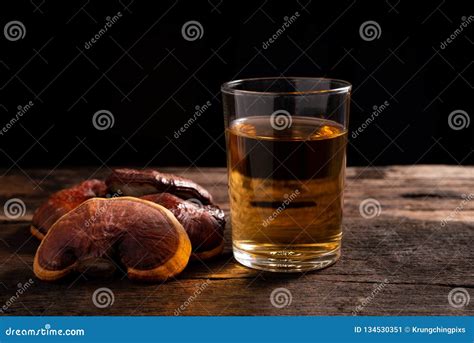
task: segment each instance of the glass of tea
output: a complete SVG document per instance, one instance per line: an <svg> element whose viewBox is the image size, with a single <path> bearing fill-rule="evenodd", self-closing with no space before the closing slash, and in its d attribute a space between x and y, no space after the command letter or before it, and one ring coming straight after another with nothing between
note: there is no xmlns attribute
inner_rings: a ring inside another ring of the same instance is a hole
<svg viewBox="0 0 474 343"><path fill-rule="evenodd" d="M334 79L295 77L260 78L231 81L222 85L223 102L226 134L229 193L230 200L233 252L236 259L245 266L263 270L279 272L298 272L323 268L333 263L339 258L341 251L343 198L346 158L346 148L351 86L348 82Z"/></svg>

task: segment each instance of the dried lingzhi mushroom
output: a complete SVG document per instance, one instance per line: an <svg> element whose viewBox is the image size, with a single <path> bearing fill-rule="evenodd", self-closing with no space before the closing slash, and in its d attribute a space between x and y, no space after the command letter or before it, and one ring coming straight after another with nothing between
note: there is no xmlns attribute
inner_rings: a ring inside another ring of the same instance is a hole
<svg viewBox="0 0 474 343"><path fill-rule="evenodd" d="M161 205L141 199L129 197L106 199L95 198L88 200L63 216L52 226L42 241L36 253L34 261L34 272L39 279L52 281L62 278L74 270L83 261L98 258L111 258L118 255L119 262L125 266L130 279L152 281L165 280L181 272L187 264L191 253L191 244L185 230L172 213Z"/></svg>
<svg viewBox="0 0 474 343"><path fill-rule="evenodd" d="M62 216L88 199L95 197L104 197L107 192L107 188L104 182L96 179L91 179L69 188L57 192L51 195L46 202L39 207L35 212L32 219L32 223L30 230L33 235L39 239L42 239L52 225Z"/></svg>
<svg viewBox="0 0 474 343"><path fill-rule="evenodd" d="M52 194L45 203L36 210L32 220L31 231L34 236L42 240L35 257L34 264L34 272L41 280L57 280L73 271L95 271L102 276L113 273L117 265L124 265L130 279L155 281L167 279L181 272L185 267L191 257L204 260L218 255L223 251L225 222L224 213L213 201L211 194L204 188L191 180L174 175L151 170L115 169L105 182L98 180L89 180L75 186ZM107 192L117 194L117 198L105 199Z"/></svg>
<svg viewBox="0 0 474 343"><path fill-rule="evenodd" d="M214 257L222 252L224 245L224 239L223 235L225 224L224 213L221 209L214 205L201 205L195 202L187 201L168 193L159 193L144 196L140 199L145 199L161 205L169 209L183 226L187 233L192 244L193 252L193 256L200 259L206 259Z"/></svg>
<svg viewBox="0 0 474 343"><path fill-rule="evenodd" d="M115 169L106 181L107 186L114 192L120 191L127 196L141 196L150 194L167 192L176 195L183 199L188 199L192 198L197 200L203 204L209 204L213 201L211 194L201 186L189 179L170 174L163 173L150 169L139 170L131 169Z"/></svg>

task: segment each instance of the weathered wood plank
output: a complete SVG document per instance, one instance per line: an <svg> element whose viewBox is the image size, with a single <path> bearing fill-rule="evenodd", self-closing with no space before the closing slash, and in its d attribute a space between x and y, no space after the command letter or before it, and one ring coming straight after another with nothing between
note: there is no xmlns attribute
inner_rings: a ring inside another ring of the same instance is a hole
<svg viewBox="0 0 474 343"><path fill-rule="evenodd" d="M371 228L354 224L346 234L344 242L343 258L333 267L318 272L292 276L271 274L251 270L241 266L234 261L229 250L219 259L205 265L198 262L192 263L177 280L161 285L135 284L119 275L110 280L93 281L71 278L58 284L52 284L36 281L33 287L10 308L11 314L105 314L123 314L136 309L136 314L170 314L205 282L206 288L202 301L206 310L196 305L187 308L184 314L231 314L243 314L249 309L236 306L242 301L253 311L262 314L288 314L288 310L279 311L268 306L269 293L277 287L287 287L292 293L294 298L301 295L312 307L292 307L293 314L350 314L358 304L357 298L370 297L373 287L385 279L387 284L377 296L381 303L374 307L368 306L364 313L369 314L395 313L405 308L400 305L407 302L406 314L467 314L473 311L469 308L461 309L454 313L447 303L447 295L451 288L461 286L474 291L474 277L470 263L474 257L470 245L472 241L471 228L455 223L456 235L440 232L441 238L429 239L438 232L432 226L427 228L413 222L405 222L403 230L383 231L390 223L377 220ZM0 293L5 301L14 294L18 283L25 283L30 277L34 279L31 269L32 259L37 243L26 234L24 225L19 224L3 238L3 243L9 245L1 251L0 260L9 267L0 267L0 279L6 289ZM118 300L107 313L90 304L93 290L105 286L113 290L116 299L125 298L128 305L123 307ZM336 290L323 304L318 288L328 292L331 288ZM417 292L417 289L427 289L434 293L442 291L442 295ZM20 250L14 249L23 239L27 241ZM452 240L456 239L456 249L449 248ZM142 297L150 297L144 304L139 303ZM420 299L430 300L420 306ZM404 289L411 291L409 299ZM79 304L74 308L69 308L70 304ZM230 304L229 308L222 308L223 304ZM258 287L258 293L252 286ZM236 297L242 300L234 302Z"/></svg>
<svg viewBox="0 0 474 343"><path fill-rule="evenodd" d="M174 315L176 310L181 315L328 315L335 314L350 315L357 310L359 314L421 315L426 314L449 315L473 315L473 304L457 309L448 304L448 292L455 287L462 287L474 296L474 279L472 242L474 235L474 201L466 201L462 196L474 192L474 167L425 166L409 167L392 166L372 168L349 168L347 175L343 248L342 259L330 268L305 274L285 275L259 272L242 267L232 259L229 224L226 233L227 243L224 254L216 260L204 263L198 261L190 264L178 279L161 285L133 283L119 273L109 280L87 280L73 276L59 283L45 283L35 279L31 267L38 241L29 235L28 223L34 210L51 192L78 182L94 173L95 168L78 168L73 171L60 169L48 176L49 170L25 170L32 181L21 172L11 172L0 178L0 204L13 197L21 198L26 204L26 215L16 219L0 216L0 308L15 295L19 283L24 284L32 277L34 284L8 307L5 313L13 315L88 315ZM191 178L209 188L228 215L227 190L225 170L221 168L184 169L180 168L160 168L168 172L174 172ZM92 302L92 294L98 287L108 287L114 292L115 301L111 307L99 309ZM270 293L277 287L285 287L292 293L292 304L279 310L270 303ZM362 218L359 211L359 202L370 197L377 199L381 205L380 215L371 219ZM94 176L103 178L109 170L101 169ZM41 185L35 189L34 183Z"/></svg>
<svg viewBox="0 0 474 343"><path fill-rule="evenodd" d="M256 278L222 279L181 279L160 285L134 284L124 280L106 281L80 280L72 284L51 284L36 282L11 306L7 313L13 315L158 315L353 315L355 310L359 315L472 315L473 311L470 307L457 309L448 304L448 294L453 285L442 283L436 284L417 284L390 282L383 283L384 278L376 278L371 282L351 282L341 279L320 279L315 272L302 277L259 274ZM92 301L94 291L101 287L109 287L114 295L114 303L108 308L97 308ZM286 288L291 296L292 302L283 308L273 306L270 299L272 292L277 288Z"/></svg>
<svg viewBox="0 0 474 343"><path fill-rule="evenodd" d="M345 197L346 201L346 208L357 207L360 201L368 197L374 197L381 202L394 205L399 209L401 200L404 209L414 207L429 210L444 210L456 207L462 199L462 195L474 193L474 167L430 166L406 167L367 167L348 168ZM26 214L16 220L30 221L34 211L48 195L53 192L72 185L92 176L98 178L104 178L111 170L107 168L79 168L72 170L59 169L52 173L48 170L25 170L27 176L21 172L8 173L0 178L0 204L13 197L22 199L26 204ZM209 189L214 196L216 201L223 209L228 210L227 180L225 168L188 168L158 168L166 172L175 173L191 178ZM446 201L422 201L426 199L433 200L435 198L442 198ZM0 220L8 220L1 211ZM443 171L444 175L439 178L439 170ZM353 211L346 211L346 215L351 216ZM465 211L470 211L474 206L470 205ZM0 175L6 172L0 169Z"/></svg>

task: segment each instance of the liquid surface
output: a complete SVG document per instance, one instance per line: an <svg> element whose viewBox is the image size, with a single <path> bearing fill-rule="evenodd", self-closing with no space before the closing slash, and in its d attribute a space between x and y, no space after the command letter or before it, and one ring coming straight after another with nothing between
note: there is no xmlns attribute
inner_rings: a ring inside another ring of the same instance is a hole
<svg viewBox="0 0 474 343"><path fill-rule="evenodd" d="M232 230L234 250L237 259L244 264L263 269L289 271L320 268L338 258L341 236L342 207L345 164L345 150L347 133L342 126L334 122L317 118L293 116L291 126L283 129L274 128L268 116L256 116L235 120L227 131L230 198Z"/></svg>

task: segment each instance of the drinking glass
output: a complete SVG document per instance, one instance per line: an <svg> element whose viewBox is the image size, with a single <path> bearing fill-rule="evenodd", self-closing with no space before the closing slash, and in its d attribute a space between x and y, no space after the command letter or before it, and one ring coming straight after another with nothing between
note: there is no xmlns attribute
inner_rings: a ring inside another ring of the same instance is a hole
<svg viewBox="0 0 474 343"><path fill-rule="evenodd" d="M339 258L341 249L343 197L346 159L346 147L351 85L347 81L333 79L297 77L281 77L277 78L259 78L230 81L222 85L223 102L226 134L228 176L233 248L234 257L243 265L257 269L280 272L298 272L323 268L333 263Z"/></svg>

